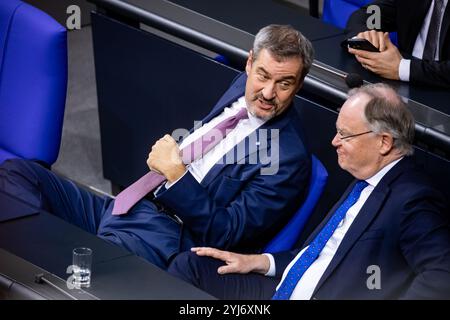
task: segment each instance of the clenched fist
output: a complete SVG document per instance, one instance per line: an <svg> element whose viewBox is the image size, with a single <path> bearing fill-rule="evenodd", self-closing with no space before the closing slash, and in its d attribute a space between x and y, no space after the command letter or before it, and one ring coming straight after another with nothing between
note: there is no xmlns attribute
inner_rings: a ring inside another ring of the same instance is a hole
<svg viewBox="0 0 450 320"><path fill-rule="evenodd" d="M152 147L147 160L147 164L150 170L157 172L165 176L166 179L170 182L174 182L184 174L186 170L186 168L182 161L179 148L176 142L170 135L166 134L163 138L159 139Z"/></svg>

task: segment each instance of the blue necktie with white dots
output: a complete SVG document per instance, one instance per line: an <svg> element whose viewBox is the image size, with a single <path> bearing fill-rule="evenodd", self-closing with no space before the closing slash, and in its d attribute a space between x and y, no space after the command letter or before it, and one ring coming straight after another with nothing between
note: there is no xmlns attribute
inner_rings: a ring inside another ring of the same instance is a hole
<svg viewBox="0 0 450 320"><path fill-rule="evenodd" d="M317 258L336 229L345 216L349 208L355 204L359 198L362 191L368 184L366 181L359 181L354 186L347 198L343 202L320 232L314 239L309 246L297 261L293 265L278 289L272 298L274 300L285 300L289 299L299 281L305 272Z"/></svg>

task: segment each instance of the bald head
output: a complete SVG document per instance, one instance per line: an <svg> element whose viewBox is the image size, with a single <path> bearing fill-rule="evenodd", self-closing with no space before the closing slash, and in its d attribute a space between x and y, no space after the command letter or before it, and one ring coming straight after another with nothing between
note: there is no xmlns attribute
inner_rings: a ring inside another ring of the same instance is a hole
<svg viewBox="0 0 450 320"><path fill-rule="evenodd" d="M349 97L340 110L336 123L336 134L331 143L336 149L340 167L352 174L355 178L363 180L370 178L388 164L404 156L412 153L412 143L414 128L414 121L406 105L393 89L385 85L369 85L351 91Z"/></svg>
<svg viewBox="0 0 450 320"><path fill-rule="evenodd" d="M356 99L359 101L358 105L364 107L363 113L365 120L372 131L379 134L384 132L390 134L394 139L394 148L402 155L410 155L414 152L412 145L414 137L414 119L406 104L393 88L382 83L368 85L354 89L349 92L349 101Z"/></svg>

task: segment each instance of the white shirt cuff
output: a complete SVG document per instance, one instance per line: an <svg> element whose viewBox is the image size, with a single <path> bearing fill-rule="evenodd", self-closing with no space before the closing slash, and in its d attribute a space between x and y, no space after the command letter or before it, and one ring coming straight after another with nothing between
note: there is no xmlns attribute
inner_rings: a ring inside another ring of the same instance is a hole
<svg viewBox="0 0 450 320"><path fill-rule="evenodd" d="M185 173L176 180L172 182L167 181L165 184L165 188L168 189L178 182L180 179L184 177L184 175L189 171L187 170L186 169Z"/></svg>
<svg viewBox="0 0 450 320"><path fill-rule="evenodd" d="M276 270L274 258L271 254L265 253L262 254L266 256L267 256L269 260L269 269L265 276L271 276L271 277L275 276L276 272Z"/></svg>
<svg viewBox="0 0 450 320"><path fill-rule="evenodd" d="M166 190L167 190L181 179L188 171L187 169L184 174L181 176L175 181L171 183L168 181L163 185L158 186L156 190L153 193L155 197L156 197L164 185L165 189Z"/></svg>
<svg viewBox="0 0 450 320"><path fill-rule="evenodd" d="M405 59L401 59L399 67L399 76L400 80L407 82L409 82L410 76L410 68L411 60Z"/></svg>

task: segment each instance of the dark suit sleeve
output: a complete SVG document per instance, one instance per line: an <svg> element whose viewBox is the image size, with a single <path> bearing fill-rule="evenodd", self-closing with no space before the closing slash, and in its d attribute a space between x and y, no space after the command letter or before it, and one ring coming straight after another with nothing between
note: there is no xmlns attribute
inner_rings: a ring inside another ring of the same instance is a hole
<svg viewBox="0 0 450 320"><path fill-rule="evenodd" d="M416 84L421 84L437 86L445 87L450 88L450 60L442 61L427 61L413 58L411 62L410 71L410 82Z"/></svg>
<svg viewBox="0 0 450 320"><path fill-rule="evenodd" d="M266 232L273 232L273 227L286 219L286 213L292 212L297 208L308 185L310 169L310 160L309 155L305 154L300 158L298 153L282 156L282 150L280 150L280 160L278 173L271 175L261 175L258 170L253 175L241 180L230 177L223 177L219 191L209 193L208 189L203 186L188 172L172 187L158 195L158 200L174 210L193 234L197 237L198 245L212 246L224 249L256 246L258 239L264 238ZM223 201L224 197L232 199L229 201Z"/></svg>
<svg viewBox="0 0 450 320"><path fill-rule="evenodd" d="M410 83L421 85L428 85L450 88L450 60L436 61L426 61L414 58L412 58L410 70ZM381 26L380 31L389 32L398 31L397 18L397 9L395 0L379 0L372 3L379 6L381 11ZM370 15L366 13L367 5L352 13L348 21L346 27L349 33L349 37L352 37L356 35L360 32L367 31L366 21ZM410 53L401 52L405 59L409 59L411 55Z"/></svg>
<svg viewBox="0 0 450 320"><path fill-rule="evenodd" d="M289 264L297 255L301 250L297 249L290 251L285 251L277 253L272 254L274 258L275 262L275 277L281 278L282 276L284 271Z"/></svg>
<svg viewBox="0 0 450 320"><path fill-rule="evenodd" d="M450 233L448 221L448 209L440 196L433 189L425 187L419 188L416 193L404 204L404 211L401 218L400 248L407 262L413 270L415 277L412 283L402 298L407 299L431 299L444 298L448 299L450 296Z"/></svg>
<svg viewBox="0 0 450 320"><path fill-rule="evenodd" d="M346 29L350 32L350 36L354 36L360 32L367 31L367 19L371 16L367 13L367 7L370 5L377 5L380 7L381 15L381 26L380 31L391 32L397 30L396 17L396 9L395 0L378 0L368 5L364 6L357 10L352 14L347 22Z"/></svg>

